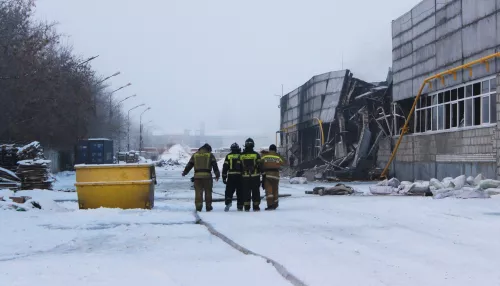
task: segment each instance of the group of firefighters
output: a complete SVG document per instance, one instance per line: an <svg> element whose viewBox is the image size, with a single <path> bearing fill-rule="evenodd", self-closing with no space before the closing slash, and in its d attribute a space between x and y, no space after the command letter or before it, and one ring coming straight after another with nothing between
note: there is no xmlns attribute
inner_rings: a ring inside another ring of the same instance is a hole
<svg viewBox="0 0 500 286"><path fill-rule="evenodd" d="M223 182L226 186L225 193L225 211L228 212L232 205L233 197L236 191L237 201L237 211L250 211L251 206L254 211L260 211L260 187L264 188L267 205L266 210L274 210L278 208L278 189L280 176L279 169L284 164L284 160L277 153L277 148L274 144L269 147L269 151L263 152L262 156L253 149L255 145L253 139L248 138L245 143L243 152L237 143L233 143L230 147L231 151L225 158L222 173L222 178ZM197 211L201 211L203 207L203 193L205 197L206 212L213 211L212 202L212 192L213 186L212 169L214 173L216 182L220 179L220 173L215 156L212 153L211 145L205 144L191 157L182 174L183 177L187 175L193 167L194 170L195 206Z"/></svg>

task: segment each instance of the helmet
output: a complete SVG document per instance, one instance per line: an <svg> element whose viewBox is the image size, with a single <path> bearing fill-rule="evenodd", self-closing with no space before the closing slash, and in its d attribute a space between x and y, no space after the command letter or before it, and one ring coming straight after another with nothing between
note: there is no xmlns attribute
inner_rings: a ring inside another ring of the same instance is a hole
<svg viewBox="0 0 500 286"><path fill-rule="evenodd" d="M212 147L207 143L206 143L199 149L203 149L202 148L207 150L208 152L212 152Z"/></svg>
<svg viewBox="0 0 500 286"><path fill-rule="evenodd" d="M230 148L232 152L236 152L236 151L240 150L240 148L238 144L237 143L233 143L230 147Z"/></svg>
<svg viewBox="0 0 500 286"><path fill-rule="evenodd" d="M273 144L272 143L269 147L269 151L275 151L276 153L277 149L277 146Z"/></svg>
<svg viewBox="0 0 500 286"><path fill-rule="evenodd" d="M254 148L254 146L255 144L253 139L252 138L248 138L245 142L245 148L249 148L250 149Z"/></svg>

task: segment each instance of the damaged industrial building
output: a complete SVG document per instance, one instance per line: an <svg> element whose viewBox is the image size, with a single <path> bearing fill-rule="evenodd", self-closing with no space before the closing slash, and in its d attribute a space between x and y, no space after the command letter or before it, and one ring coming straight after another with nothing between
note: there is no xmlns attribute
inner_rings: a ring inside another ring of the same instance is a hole
<svg viewBox="0 0 500 286"><path fill-rule="evenodd" d="M296 167L300 170L314 169L317 174L323 178L343 178L358 179L379 176L381 170L376 166L378 147L378 143L383 138L393 135L393 122L391 112L392 96L391 92L392 78L390 70L385 81L372 83L356 78L350 70L341 70L315 76L304 84L281 98L280 106L281 112L281 124L279 132L281 153L288 158L295 158Z"/></svg>
<svg viewBox="0 0 500 286"><path fill-rule="evenodd" d="M459 0L440 1L424 0L409 11L392 22L392 69L385 82L369 83L355 77L348 71L332 72L316 76L281 99L281 127L279 131L283 155L296 157L296 168L311 173L317 178L368 179L383 175L407 181L437 179L462 175L475 176L480 173L489 178L500 178L500 123L500 96L496 88L500 82L500 40L500 2L496 0L471 1Z"/></svg>

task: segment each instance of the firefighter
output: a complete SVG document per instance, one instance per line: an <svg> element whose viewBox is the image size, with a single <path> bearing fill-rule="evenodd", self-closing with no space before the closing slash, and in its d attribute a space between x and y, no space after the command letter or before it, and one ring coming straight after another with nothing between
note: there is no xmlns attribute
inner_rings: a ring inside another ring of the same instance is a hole
<svg viewBox="0 0 500 286"><path fill-rule="evenodd" d="M249 138L245 142L244 149L240 157L242 165L242 194L244 201L244 205L245 211L250 211L250 202L253 201L253 211L260 211L260 155L254 151L254 143L253 139Z"/></svg>
<svg viewBox="0 0 500 286"><path fill-rule="evenodd" d="M266 211L278 209L278 205L279 191L278 193L280 175L279 173L279 169L284 163L283 159L277 154L277 149L276 145L272 144L269 148L269 152L267 152L263 155L261 159L262 179L262 188L265 190L267 205Z"/></svg>
<svg viewBox="0 0 500 286"><path fill-rule="evenodd" d="M222 174L223 183L226 184L225 195L225 207L224 211L228 212L231 206L232 206L232 202L235 191L236 191L237 201L237 210L242 212L244 203L243 198L241 191L241 159L240 161L241 149L237 143L233 143L230 147L231 151L225 158L223 167Z"/></svg>
<svg viewBox="0 0 500 286"><path fill-rule="evenodd" d="M194 177L195 199L195 203L196 211L200 212L203 207L203 193L205 193L205 197L206 211L209 212L213 210L212 203L212 196L213 180L211 172L213 168L217 182L219 180L220 174L215 156L211 153L213 148L208 144L204 144L190 159L182 174L183 177L187 175L194 166Z"/></svg>

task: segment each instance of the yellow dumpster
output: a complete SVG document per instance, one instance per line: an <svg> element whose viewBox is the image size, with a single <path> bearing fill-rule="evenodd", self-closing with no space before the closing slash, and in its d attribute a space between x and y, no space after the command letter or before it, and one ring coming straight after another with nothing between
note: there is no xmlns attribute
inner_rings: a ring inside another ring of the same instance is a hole
<svg viewBox="0 0 500 286"><path fill-rule="evenodd" d="M103 207L108 208L115 208L130 209L135 208L150 209L154 207L154 186L156 179L154 165L150 164L118 164L116 165L79 165L75 166L76 172L76 185L79 207L81 209L90 209Z"/></svg>
<svg viewBox="0 0 500 286"><path fill-rule="evenodd" d="M93 209L102 207L109 208L134 209L152 209L154 206L154 185L152 180L145 180L141 181L109 182L90 182L76 183L79 207L81 209Z"/></svg>
<svg viewBox="0 0 500 286"><path fill-rule="evenodd" d="M114 165L75 165L76 173L76 182L90 182L133 181L155 179L154 168L153 164L118 164Z"/></svg>

